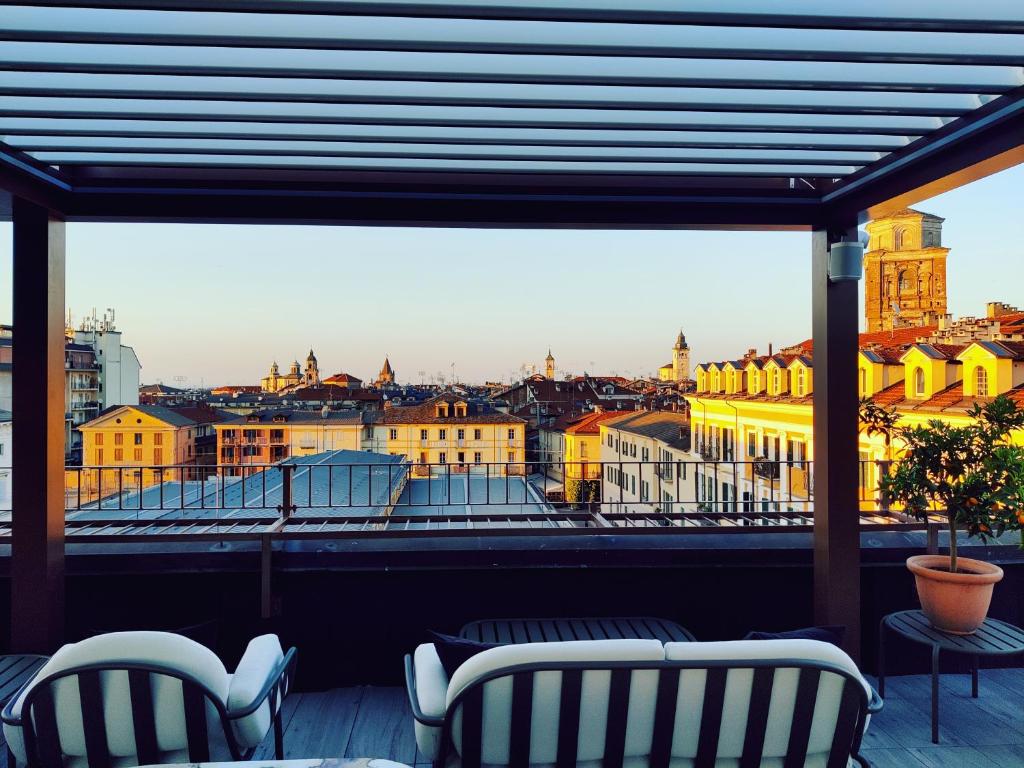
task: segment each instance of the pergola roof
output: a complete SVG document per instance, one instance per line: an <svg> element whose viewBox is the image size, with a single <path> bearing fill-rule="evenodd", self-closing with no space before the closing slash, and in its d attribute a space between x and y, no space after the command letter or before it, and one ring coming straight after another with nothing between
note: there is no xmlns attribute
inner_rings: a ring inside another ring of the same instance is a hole
<svg viewBox="0 0 1024 768"><path fill-rule="evenodd" d="M959 174L983 175L1020 161L1024 126L1024 4L1011 0L925 2L757 0L532 0L528 2L273 0L27 0L0 5L0 185L82 219L276 220L450 225L804 227L863 213L883 203L902 206L961 181Z"/></svg>

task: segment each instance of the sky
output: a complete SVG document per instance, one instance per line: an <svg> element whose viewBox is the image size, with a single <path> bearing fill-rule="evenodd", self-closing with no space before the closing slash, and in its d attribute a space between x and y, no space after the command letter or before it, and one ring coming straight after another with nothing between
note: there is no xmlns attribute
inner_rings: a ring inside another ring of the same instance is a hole
<svg viewBox="0 0 1024 768"><path fill-rule="evenodd" d="M751 347L785 346L810 337L810 234L773 232L493 230L215 225L70 223L67 227L67 302L75 325L94 309L114 308L123 343L133 346L142 364L142 382L181 385L257 384L275 359L283 368L315 349L322 376L344 371L364 379L375 378L387 354L400 383L450 379L473 382L508 380L542 366L550 346L559 372L646 376L671 359L671 347L681 328L691 348L691 362L735 358ZM942 243L951 249L947 267L949 309L955 316L983 314L987 300L1024 306L1024 214L1020 206L1023 165L914 206L946 218ZM11 225L0 223L0 323L11 323Z"/></svg>

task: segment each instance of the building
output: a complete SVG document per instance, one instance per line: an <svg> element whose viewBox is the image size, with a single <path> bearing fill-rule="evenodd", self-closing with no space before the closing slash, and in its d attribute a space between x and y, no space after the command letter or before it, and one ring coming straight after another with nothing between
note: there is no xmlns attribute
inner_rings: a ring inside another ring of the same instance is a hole
<svg viewBox="0 0 1024 768"><path fill-rule="evenodd" d="M99 373L99 409L106 409L116 405L138 405L141 366L134 349L122 343L122 333L115 327L113 310L108 310L100 321L94 314L82 322L78 329L68 331L69 343L88 347L94 351Z"/></svg>
<svg viewBox="0 0 1024 768"><path fill-rule="evenodd" d="M11 485L12 449L12 413L8 410L0 410L0 511L11 511Z"/></svg>
<svg viewBox="0 0 1024 768"><path fill-rule="evenodd" d="M95 417L101 411L100 377L100 367L96 352L90 345L76 343L70 340L65 342L65 405L66 419L65 452L69 453L81 447L81 434L78 427Z"/></svg>
<svg viewBox="0 0 1024 768"><path fill-rule="evenodd" d="M870 222L865 226L870 237L864 257L866 331L875 332L905 326L924 326L934 324L947 310L946 262L949 249L941 246L943 218L911 209L904 209L888 217Z"/></svg>
<svg viewBox="0 0 1024 768"><path fill-rule="evenodd" d="M545 378L549 380L554 380L555 376L555 359L552 354L550 347L548 353L545 359Z"/></svg>
<svg viewBox="0 0 1024 768"><path fill-rule="evenodd" d="M325 378L322 383L326 385L343 388L344 389L354 390L362 388L363 380L344 372L341 372Z"/></svg>
<svg viewBox="0 0 1024 768"><path fill-rule="evenodd" d="M362 414L353 410L331 410L325 407L321 411L288 409L259 410L215 424L218 462L222 465L261 465L274 464L291 458L306 456L327 451L361 450Z"/></svg>
<svg viewBox="0 0 1024 768"><path fill-rule="evenodd" d="M694 466L689 464L691 440L689 419L683 414L677 412L638 411L615 416L600 423L600 458L604 470L602 500L602 513L664 512L668 513L692 510L696 495Z"/></svg>
<svg viewBox="0 0 1024 768"><path fill-rule="evenodd" d="M697 366L697 391L686 395L691 407L692 459L709 462L697 468L697 501L722 511L806 511L813 487L810 462L813 458L813 344L803 342L778 354ZM1024 405L1024 313L1002 303L989 303L986 318L940 319L937 325L860 334L857 379L861 396L897 411L900 425L924 425L936 418L952 424L967 424L972 406L1004 393ZM880 462L892 458L881 436L860 433L860 483L862 508L872 509L878 502L875 492Z"/></svg>
<svg viewBox="0 0 1024 768"><path fill-rule="evenodd" d="M452 393L445 393L415 405L386 407L383 411L364 414L367 420L363 436L363 449L406 456L409 461L419 465L452 466L454 471L466 471L470 466L488 465L487 472L496 475L525 473L525 420L497 411L484 401L471 399Z"/></svg>
<svg viewBox="0 0 1024 768"><path fill-rule="evenodd" d="M181 480L180 475L200 477L199 465L211 463L212 451L206 448L213 444L214 424L227 418L225 413L203 406L172 408L155 405L112 406L81 426L83 454L82 469L68 472L68 488L80 487L86 499L120 489L147 487L161 480ZM196 471L164 469L168 467L196 467Z"/></svg>
<svg viewBox="0 0 1024 768"><path fill-rule="evenodd" d="M300 365L297 360L292 363L288 374L281 374L277 361L272 363L267 376L261 378L260 389L264 392L273 393L285 388L299 384L302 380L302 376L300 370Z"/></svg>
<svg viewBox="0 0 1024 768"><path fill-rule="evenodd" d="M600 500L601 466L601 441L600 424L621 414L610 411L597 411L573 419L564 429L564 443L563 476L565 499L569 503L584 502L594 502Z"/></svg>
<svg viewBox="0 0 1024 768"><path fill-rule="evenodd" d="M690 380L690 362L689 358L690 350L681 329L672 350L672 361L658 368L658 381L680 384Z"/></svg>
<svg viewBox="0 0 1024 768"><path fill-rule="evenodd" d="M380 387L392 385L395 383L395 373L387 357L386 358L375 382L376 387Z"/></svg>

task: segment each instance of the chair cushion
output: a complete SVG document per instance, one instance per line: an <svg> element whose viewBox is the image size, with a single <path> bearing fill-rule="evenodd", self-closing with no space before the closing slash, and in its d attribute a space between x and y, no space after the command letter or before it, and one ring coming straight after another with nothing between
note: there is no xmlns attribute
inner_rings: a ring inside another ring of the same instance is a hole
<svg viewBox="0 0 1024 768"><path fill-rule="evenodd" d="M524 664L555 662L595 662L618 661L655 662L664 659L664 647L659 640L610 640L533 643L503 646L485 651L467 660L453 675L447 692L446 703L452 718L452 738L456 751L461 752L461 706L452 711L453 701L465 688L483 675ZM544 671L534 675L530 760L532 764L555 763L557 758L557 739L562 675L561 671ZM607 671L587 671L583 672L578 757L579 762L599 759L603 756L611 674ZM484 719L481 757L485 764L506 765L509 760L512 684L512 676L503 676L484 684ZM658 672L650 669L631 672L631 686L628 706L630 723L626 736L626 755L644 755L649 749Z"/></svg>
<svg viewBox="0 0 1024 768"><path fill-rule="evenodd" d="M428 716L443 717L445 713L447 692L449 680L433 643L419 645L414 652L414 669L416 692L421 711ZM420 750L429 760L433 760L438 753L441 729L415 722L414 727L417 744Z"/></svg>
<svg viewBox="0 0 1024 768"><path fill-rule="evenodd" d="M440 661L449 678L454 674L455 670L471 657L485 650L498 647L503 644L482 642L444 634L432 631L427 632L434 646Z"/></svg>
<svg viewBox="0 0 1024 768"><path fill-rule="evenodd" d="M284 657L283 650L277 635L268 634L251 639L230 681L227 703L229 712L239 710L252 703L266 683L277 670ZM254 747L260 744L268 731L274 714L268 698L253 714L233 722L234 731L239 742L246 747ZM278 709L281 705L280 696L276 703Z"/></svg>
<svg viewBox="0 0 1024 768"><path fill-rule="evenodd" d="M741 756L754 670L741 668L742 660L803 660L824 662L845 671L861 684L869 697L872 691L851 658L835 645L819 641L798 639L794 640L751 640L693 643L670 643L665 646L666 659L683 661L708 661L725 660L739 663L727 673L719 751L720 758L737 758ZM692 759L696 752L706 673L703 669L681 671L679 690L680 704L677 712L672 757ZM786 754L799 673L795 668L775 670L763 755L766 758L781 758ZM821 758L831 747L844 681L838 674L823 673L820 677L807 754Z"/></svg>
<svg viewBox="0 0 1024 768"><path fill-rule="evenodd" d="M32 684L56 672L84 665L106 662L131 662L161 665L186 672L204 685L223 703L228 695L228 675L223 665L213 652L189 639L172 633L138 631L101 634L63 647L40 669ZM106 727L111 754L115 757L135 755L135 749L128 676L123 670L101 673ZM167 677L151 676L152 694L156 716L158 749L162 752L176 752L187 747L180 682ZM77 679L69 678L57 682L54 687L54 699L62 750L72 758L86 755ZM20 727L3 725L7 740L19 763L23 765L27 761ZM19 716L29 687L14 702L12 713Z"/></svg>

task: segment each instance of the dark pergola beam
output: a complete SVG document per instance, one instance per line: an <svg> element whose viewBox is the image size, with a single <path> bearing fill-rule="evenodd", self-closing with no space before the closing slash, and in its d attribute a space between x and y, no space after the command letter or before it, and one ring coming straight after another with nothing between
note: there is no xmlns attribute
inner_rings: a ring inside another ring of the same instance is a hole
<svg viewBox="0 0 1024 768"><path fill-rule="evenodd" d="M733 27L982 33L1024 33L1024 19L990 19L926 18L910 16L861 16L854 14L795 14L732 12L706 12L620 7L561 7L526 3L478 4L354 2L342 0L311 4L285 0L12 0L6 4L55 7L222 12L285 13L331 15L496 20L518 20L564 22L664 24Z"/></svg>
<svg viewBox="0 0 1024 768"><path fill-rule="evenodd" d="M514 109L632 111L671 113L684 112L755 114L904 116L957 118L970 112L972 107L919 106L874 104L868 105L835 103L821 104L691 101L560 98L518 98L485 96L441 96L286 92L206 91L157 89L16 86L0 84L0 96L110 100L121 99L174 102L282 104L334 104L339 105Z"/></svg>
<svg viewBox="0 0 1024 768"><path fill-rule="evenodd" d="M64 174L40 162L26 153L0 142L0 188L13 195L41 206L60 209L63 205L64 199L71 190L71 186Z"/></svg>
<svg viewBox="0 0 1024 768"><path fill-rule="evenodd" d="M334 80L382 82L459 83L690 88L717 89L874 92L969 94L999 94L1013 87L1003 83L988 82L922 81L907 79L854 81L821 79L813 77L797 79L724 77L720 78L653 75L589 74L582 72L549 73L539 72L470 72L466 71L342 69L256 66L224 66L197 64L161 64L144 61L119 63L21 60L3 57L0 61L0 71L138 75Z"/></svg>
<svg viewBox="0 0 1024 768"><path fill-rule="evenodd" d="M15 196L13 203L13 314L15 330L12 353L17 375L13 376L13 482L11 585L11 647L18 652L50 653L58 647L63 639L64 605L64 463L65 411L64 317L65 246L63 221L49 209Z"/></svg>
<svg viewBox="0 0 1024 768"><path fill-rule="evenodd" d="M875 218L958 187L977 179L1024 162L1024 88L1023 86L893 153L839 182L823 193L822 201L831 216L846 217L857 215L862 219Z"/></svg>
<svg viewBox="0 0 1024 768"><path fill-rule="evenodd" d="M846 628L844 648L859 662L861 642L860 587L860 523L858 482L859 460L857 363L858 341L858 283L851 280L831 282L828 275L829 248L835 241L845 238L856 239L857 218L851 216L845 220L836 220L814 230L812 237L812 328L814 351L813 367L814 577L814 604L815 622L820 625L840 625Z"/></svg>

